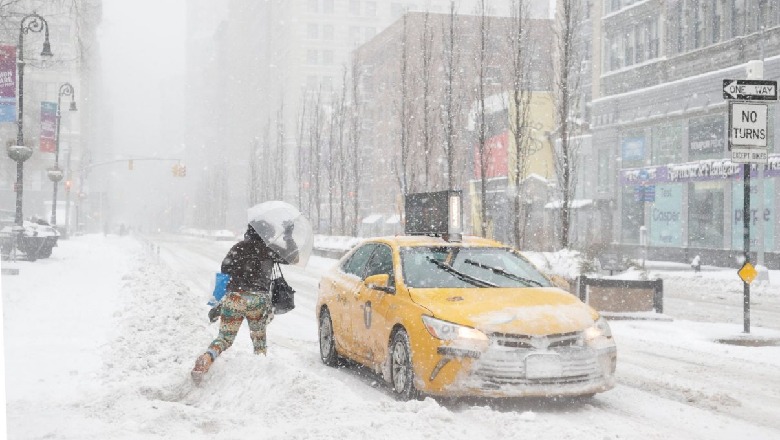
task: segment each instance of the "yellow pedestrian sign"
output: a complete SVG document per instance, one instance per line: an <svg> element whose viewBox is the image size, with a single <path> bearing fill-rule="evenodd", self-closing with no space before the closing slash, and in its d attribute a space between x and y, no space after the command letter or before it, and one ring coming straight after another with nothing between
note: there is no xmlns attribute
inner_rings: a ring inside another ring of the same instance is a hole
<svg viewBox="0 0 780 440"><path fill-rule="evenodd" d="M758 274L757 270L754 267L750 262L746 262L738 272L739 277L747 284L751 284L756 278Z"/></svg>

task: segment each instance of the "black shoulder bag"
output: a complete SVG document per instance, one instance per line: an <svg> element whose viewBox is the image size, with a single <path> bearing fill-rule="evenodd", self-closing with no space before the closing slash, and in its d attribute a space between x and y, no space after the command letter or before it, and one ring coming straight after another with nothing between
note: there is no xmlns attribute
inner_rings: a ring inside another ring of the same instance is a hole
<svg viewBox="0 0 780 440"><path fill-rule="evenodd" d="M273 275L274 277L271 281L270 289L272 296L272 303L274 310L274 314L283 314L295 308L294 299L295 290L285 281L279 263L275 263L273 270Z"/></svg>

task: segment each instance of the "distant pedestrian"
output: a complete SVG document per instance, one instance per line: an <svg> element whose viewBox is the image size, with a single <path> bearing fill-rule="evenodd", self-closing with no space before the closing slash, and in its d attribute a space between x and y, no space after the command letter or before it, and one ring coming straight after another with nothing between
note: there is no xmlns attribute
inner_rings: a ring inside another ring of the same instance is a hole
<svg viewBox="0 0 780 440"><path fill-rule="evenodd" d="M266 354L266 327L274 317L272 306L270 288L273 267L276 263L293 264L298 262L298 248L292 236L294 226L292 222L284 224L283 236L285 247L274 245L267 245L261 236L274 237L273 226L264 221L250 223L244 235L244 240L233 245L222 262L221 272L229 276L225 297L221 303L220 329L217 337L197 360L191 374L194 381L198 384L215 359L232 345L239 329L245 317L248 323L255 354ZM286 260L281 255L289 256Z"/></svg>
<svg viewBox="0 0 780 440"><path fill-rule="evenodd" d="M691 263L691 267L693 268L694 272L700 272L701 268L700 256L696 255L693 259Z"/></svg>

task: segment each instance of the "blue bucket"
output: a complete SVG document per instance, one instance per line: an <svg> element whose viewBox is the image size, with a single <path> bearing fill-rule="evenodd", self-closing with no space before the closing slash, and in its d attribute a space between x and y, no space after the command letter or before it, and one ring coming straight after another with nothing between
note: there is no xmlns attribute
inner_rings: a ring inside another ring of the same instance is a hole
<svg viewBox="0 0 780 440"><path fill-rule="evenodd" d="M212 298L209 302L209 305L216 305L223 298L225 294L227 289L227 285L230 279L230 275L222 273L216 273L215 284Z"/></svg>

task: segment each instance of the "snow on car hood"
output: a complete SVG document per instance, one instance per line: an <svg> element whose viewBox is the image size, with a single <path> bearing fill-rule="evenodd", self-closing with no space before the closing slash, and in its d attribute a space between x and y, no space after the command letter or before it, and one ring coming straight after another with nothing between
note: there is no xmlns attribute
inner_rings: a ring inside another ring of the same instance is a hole
<svg viewBox="0 0 780 440"><path fill-rule="evenodd" d="M516 334L539 335L563 333L583 330L591 326L599 314L574 296L558 288L476 288L474 289L408 289L413 301L430 310L436 318L455 323L474 327L489 333L495 332Z"/></svg>

